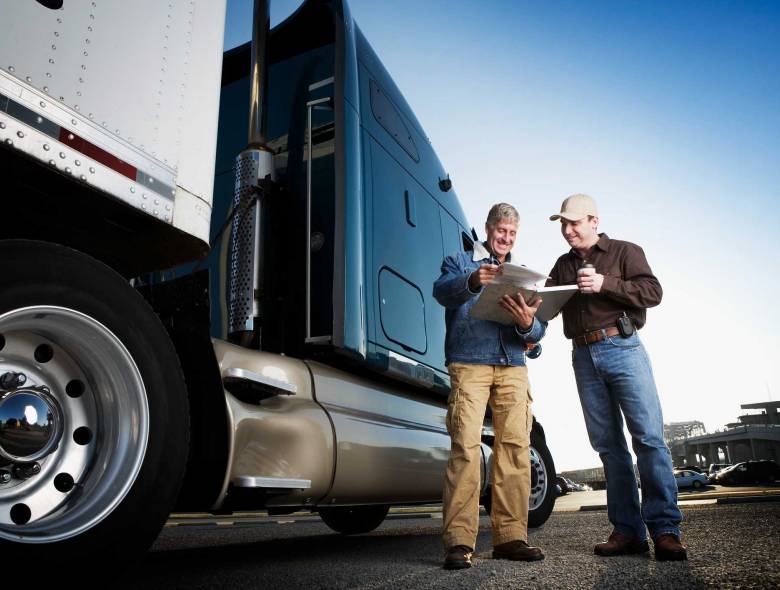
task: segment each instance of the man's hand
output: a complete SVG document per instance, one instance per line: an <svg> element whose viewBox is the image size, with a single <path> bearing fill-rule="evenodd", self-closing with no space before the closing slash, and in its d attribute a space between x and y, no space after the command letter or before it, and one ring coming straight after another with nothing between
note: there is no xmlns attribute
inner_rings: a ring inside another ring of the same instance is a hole
<svg viewBox="0 0 780 590"><path fill-rule="evenodd" d="M482 286L491 282L500 272L500 267L492 264L483 264L478 269L471 273L468 280L469 288L472 292L476 292L480 290Z"/></svg>
<svg viewBox="0 0 780 590"><path fill-rule="evenodd" d="M506 309L512 316L515 323L522 331L526 331L532 326L534 317L538 309L542 302L542 298L535 294L527 304L521 293L519 293L514 296L504 295L499 304Z"/></svg>
<svg viewBox="0 0 780 590"><path fill-rule="evenodd" d="M578 271L577 280L577 285L581 293L600 293L603 282L604 275L596 273L594 268L583 268Z"/></svg>

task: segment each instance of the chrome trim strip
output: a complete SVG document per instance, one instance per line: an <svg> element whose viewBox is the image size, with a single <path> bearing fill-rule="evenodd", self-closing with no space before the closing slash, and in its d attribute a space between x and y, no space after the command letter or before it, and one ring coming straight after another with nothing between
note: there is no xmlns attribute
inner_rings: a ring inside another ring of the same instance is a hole
<svg viewBox="0 0 780 590"><path fill-rule="evenodd" d="M307 143L306 182L306 240L305 245L306 251L305 270L306 274L305 281L305 339L308 340L311 336L311 279L310 275L311 267L311 204L312 176L312 152L313 148L312 133L312 111L313 107L311 103L307 103L307 132L306 139Z"/></svg>
<svg viewBox="0 0 780 590"><path fill-rule="evenodd" d="M223 373L223 379L230 379L250 381L278 389L285 391L293 395L297 393L297 387L295 384L279 380L248 370L240 368L228 368Z"/></svg>
<svg viewBox="0 0 780 590"><path fill-rule="evenodd" d="M435 382L435 371L427 365L388 349L388 371L400 377L414 380L416 384L424 385L429 388L434 386Z"/></svg>
<svg viewBox="0 0 780 590"><path fill-rule="evenodd" d="M330 77L311 84L308 88L310 92L317 89L334 83L334 77Z"/></svg>
<svg viewBox="0 0 780 590"><path fill-rule="evenodd" d="M247 488L268 488L291 489L307 489L311 487L311 480L307 479L297 479L270 477L252 476L239 476L234 479L233 483L236 487Z"/></svg>
<svg viewBox="0 0 780 590"><path fill-rule="evenodd" d="M311 267L311 206L313 142L312 131L312 111L319 105L324 105L330 103L331 97L325 97L307 102L307 157L306 168L307 172L306 189L306 269L305 332L305 337L307 341L311 336L311 279L310 275Z"/></svg>

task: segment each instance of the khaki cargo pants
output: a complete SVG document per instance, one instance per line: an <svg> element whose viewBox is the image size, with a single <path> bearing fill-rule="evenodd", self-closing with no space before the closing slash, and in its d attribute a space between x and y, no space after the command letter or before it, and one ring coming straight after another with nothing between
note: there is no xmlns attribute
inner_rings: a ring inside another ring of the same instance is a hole
<svg viewBox="0 0 780 590"><path fill-rule="evenodd" d="M451 448L446 474L443 496L443 538L445 547L464 545L474 550L478 531L481 451L480 453L481 432L487 404L490 403L495 439L493 447L491 523L493 546L515 540L527 540L527 530L530 488L530 461L529 452L532 417L530 409L531 399L528 382L527 367L515 367L451 363L448 368L451 379L451 391L448 401L447 426L451 439Z"/></svg>

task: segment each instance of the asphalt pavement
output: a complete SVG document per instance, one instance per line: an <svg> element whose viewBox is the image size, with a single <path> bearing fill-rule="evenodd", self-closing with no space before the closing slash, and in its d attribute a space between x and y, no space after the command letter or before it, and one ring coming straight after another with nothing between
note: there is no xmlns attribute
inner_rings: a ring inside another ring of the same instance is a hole
<svg viewBox="0 0 780 590"><path fill-rule="evenodd" d="M490 559L489 519L482 516L474 568L454 572L441 570L443 551L440 539L440 513L393 513L377 531L364 535L348 537L331 532L316 516L272 517L213 521L166 527L144 561L124 577L125 588L150 590L158 588L292 589L343 588L362 590L421 588L471 589L544 588L780 588L780 502L765 500L758 503L683 505L685 520L683 527L684 542L690 547L688 562L656 562L652 555L605 558L592 554L593 544L605 538L610 530L605 510L556 511L544 527L531 531L530 542L543 548L547 559L533 563L519 563Z"/></svg>

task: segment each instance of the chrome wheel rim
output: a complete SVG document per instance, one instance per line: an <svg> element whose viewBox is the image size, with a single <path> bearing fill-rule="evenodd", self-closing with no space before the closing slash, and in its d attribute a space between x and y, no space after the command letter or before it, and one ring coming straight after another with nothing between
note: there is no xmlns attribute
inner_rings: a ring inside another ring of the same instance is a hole
<svg viewBox="0 0 780 590"><path fill-rule="evenodd" d="M534 447L530 447L531 478L531 489L529 499L529 510L533 510L539 508L543 502L546 495L549 484L545 465L538 451Z"/></svg>
<svg viewBox="0 0 780 590"><path fill-rule="evenodd" d="M33 306L10 311L0 316L0 375L10 372L21 373L27 378L23 389L41 393L61 421L58 438L36 462L38 473L25 478L16 477L20 466L4 457L1 469L15 476L0 485L0 538L25 543L50 543L74 537L95 526L113 511L129 492L142 466L149 435L149 411L146 393L140 370L120 339L98 320L72 309L52 306Z"/></svg>

